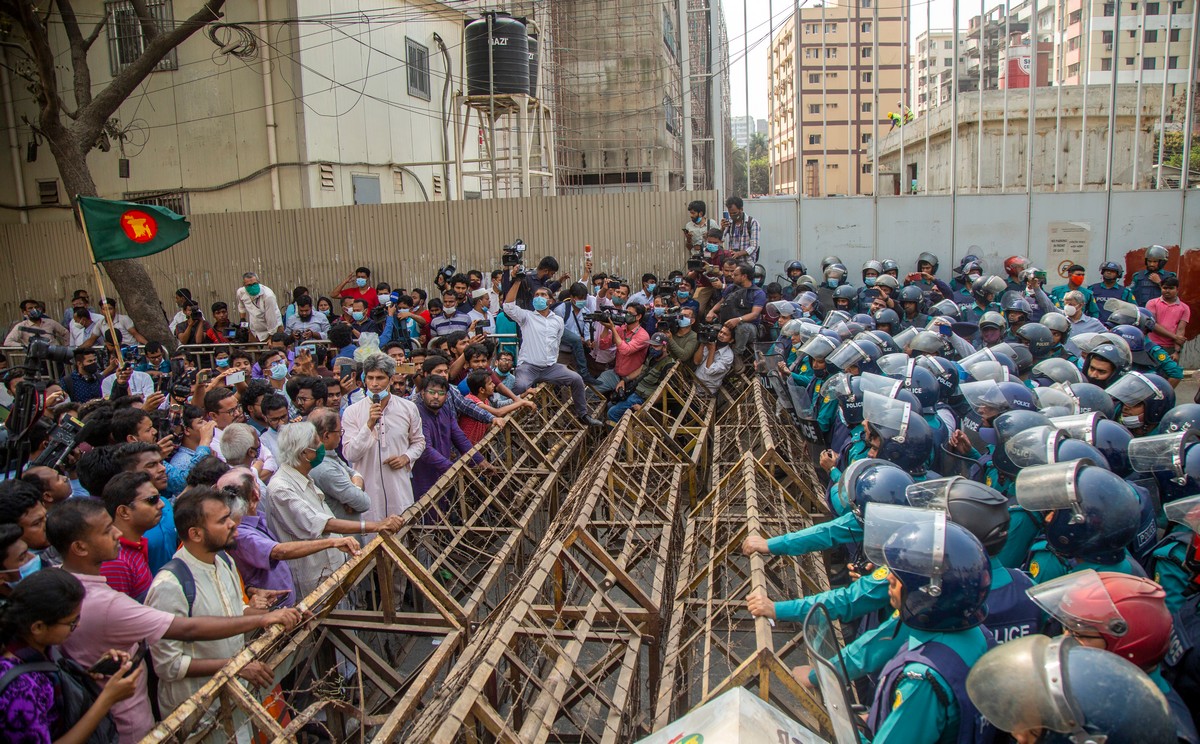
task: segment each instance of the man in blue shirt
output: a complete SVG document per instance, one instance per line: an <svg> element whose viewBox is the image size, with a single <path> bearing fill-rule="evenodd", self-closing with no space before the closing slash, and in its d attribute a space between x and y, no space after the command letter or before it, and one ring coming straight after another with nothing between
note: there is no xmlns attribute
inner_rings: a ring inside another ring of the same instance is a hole
<svg viewBox="0 0 1200 744"><path fill-rule="evenodd" d="M707 314L707 319L710 323L718 320L734 334L734 351L739 354L745 351L747 344L758 339L758 329L762 313L767 301L766 292L753 284L754 267L747 263L739 263L735 268L732 275L732 283L724 289L721 299Z"/></svg>

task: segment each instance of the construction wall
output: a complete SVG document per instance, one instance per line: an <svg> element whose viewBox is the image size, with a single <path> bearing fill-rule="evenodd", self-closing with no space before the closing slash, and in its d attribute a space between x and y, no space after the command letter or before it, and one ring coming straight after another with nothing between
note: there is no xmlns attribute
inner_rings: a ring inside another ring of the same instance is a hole
<svg viewBox="0 0 1200 744"><path fill-rule="evenodd" d="M297 284L309 287L315 295L328 293L360 264L373 268L373 279L408 288L432 286L434 271L446 264L487 271L499 267L502 246L522 237L529 247L525 261L534 266L543 255L556 255L563 270L578 278L582 273L584 244L593 245L596 269L630 278L650 270L661 272L683 266L686 256L681 230L687 218L686 204L695 198L717 205L716 192L637 193L352 206L315 209L192 215L190 239L144 261L160 298L173 311L172 295L177 287L188 287L203 308L217 300L231 301L245 271L255 270L283 301ZM0 318L17 319L20 299L31 296L45 302L55 318L76 288L95 286L81 234L72 222L0 225Z"/></svg>

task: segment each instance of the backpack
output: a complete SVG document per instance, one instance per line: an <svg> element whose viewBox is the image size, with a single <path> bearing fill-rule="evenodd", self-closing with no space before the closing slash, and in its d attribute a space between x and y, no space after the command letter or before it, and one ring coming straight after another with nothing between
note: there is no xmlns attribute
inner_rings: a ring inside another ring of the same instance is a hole
<svg viewBox="0 0 1200 744"><path fill-rule="evenodd" d="M163 565L160 571L166 571L172 574L180 584L186 599L188 607L187 617L191 617L196 596L196 588L193 574L185 562L178 558L172 558ZM236 576L237 572L232 559L227 553L221 551L216 554Z"/></svg>
<svg viewBox="0 0 1200 744"><path fill-rule="evenodd" d="M56 739L62 736L78 721L82 718L96 701L101 689L82 666L66 657L56 650L52 650L52 660L32 660L33 652L25 655L18 654L23 663L17 664L0 676L0 694L19 677L28 673L40 672L50 677L55 689L54 703L58 716L51 732L52 738ZM106 714L87 740L88 744L111 744L119 741L117 729L111 714Z"/></svg>

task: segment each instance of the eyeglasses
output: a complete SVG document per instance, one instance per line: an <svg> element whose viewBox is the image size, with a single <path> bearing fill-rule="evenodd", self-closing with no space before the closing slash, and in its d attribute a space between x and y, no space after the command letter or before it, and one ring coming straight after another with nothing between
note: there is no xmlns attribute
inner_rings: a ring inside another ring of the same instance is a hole
<svg viewBox="0 0 1200 744"><path fill-rule="evenodd" d="M162 501L161 495L157 494L150 497L143 499L139 499L136 501L152 506L156 505Z"/></svg>
<svg viewBox="0 0 1200 744"><path fill-rule="evenodd" d="M445 397L448 395L448 391L444 390L431 390L427 389L424 394L430 395L436 397Z"/></svg>
<svg viewBox="0 0 1200 744"><path fill-rule="evenodd" d="M69 627L73 633L78 627L81 619L82 618L78 617L74 620L69 622L61 621L54 623L54 625L64 625Z"/></svg>

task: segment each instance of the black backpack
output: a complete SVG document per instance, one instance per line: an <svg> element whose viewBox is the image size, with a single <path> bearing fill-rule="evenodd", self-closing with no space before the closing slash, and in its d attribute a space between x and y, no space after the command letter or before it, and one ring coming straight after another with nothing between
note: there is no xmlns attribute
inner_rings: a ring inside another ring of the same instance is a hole
<svg viewBox="0 0 1200 744"><path fill-rule="evenodd" d="M54 739L61 737L86 714L98 698L101 689L82 666L52 648L50 660L38 659L35 651L22 649L17 655L23 662L11 668L0 676L0 694L21 675L36 672L44 673L51 679L55 690L54 704L58 714L51 733ZM110 714L106 714L88 739L88 744L110 744L119 741L116 725Z"/></svg>

